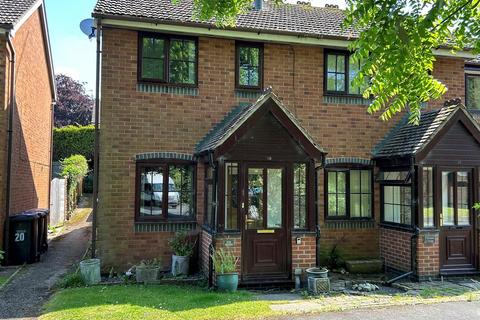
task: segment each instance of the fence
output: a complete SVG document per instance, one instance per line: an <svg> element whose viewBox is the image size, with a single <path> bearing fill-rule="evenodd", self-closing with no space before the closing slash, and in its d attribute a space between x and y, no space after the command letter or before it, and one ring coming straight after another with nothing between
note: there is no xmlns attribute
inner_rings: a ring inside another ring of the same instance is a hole
<svg viewBox="0 0 480 320"><path fill-rule="evenodd" d="M51 182L51 189L50 212L50 225L55 226L63 224L67 216L67 183L66 179L60 178L54 178Z"/></svg>

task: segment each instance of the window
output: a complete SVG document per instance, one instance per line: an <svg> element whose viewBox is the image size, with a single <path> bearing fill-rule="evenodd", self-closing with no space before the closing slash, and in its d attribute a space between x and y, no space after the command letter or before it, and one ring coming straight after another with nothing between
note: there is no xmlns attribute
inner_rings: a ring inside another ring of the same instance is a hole
<svg viewBox="0 0 480 320"><path fill-rule="evenodd" d="M306 192L307 188L306 183L307 175L306 164L302 163L297 163L299 164L294 164L294 190L293 188L294 196L293 200L294 204L294 229L307 229L306 213L307 215L307 199Z"/></svg>
<svg viewBox="0 0 480 320"><path fill-rule="evenodd" d="M140 37L139 72L139 80L144 81L152 81L184 85L195 85L197 82L197 43L196 39L189 38L171 37L161 35L143 34Z"/></svg>
<svg viewBox="0 0 480 320"><path fill-rule="evenodd" d="M191 164L178 163L178 164L159 163L152 162L148 163L137 163L137 219L142 220L161 219L178 219L189 220L193 219L195 210L194 199L194 166Z"/></svg>
<svg viewBox="0 0 480 320"><path fill-rule="evenodd" d="M225 170L225 230L238 230L238 220L239 210L238 203L239 181L239 172L238 163L226 163Z"/></svg>
<svg viewBox="0 0 480 320"><path fill-rule="evenodd" d="M411 193L411 186L403 186L395 185L397 186L384 185L383 188L383 218L384 222L395 223L397 224L410 225L412 224Z"/></svg>
<svg viewBox="0 0 480 320"><path fill-rule="evenodd" d="M467 74L466 77L466 102L467 108L476 109L480 109L480 75Z"/></svg>
<svg viewBox="0 0 480 320"><path fill-rule="evenodd" d="M430 228L435 226L434 219L434 204L433 181L433 167L424 167L423 170L423 227Z"/></svg>
<svg viewBox="0 0 480 320"><path fill-rule="evenodd" d="M345 51L326 51L325 60L325 82L324 89L327 94L361 95L366 87L354 86L353 82L361 67L361 62L353 60L353 55Z"/></svg>
<svg viewBox="0 0 480 320"><path fill-rule="evenodd" d="M327 218L372 218L372 175L371 170L365 169L355 169L349 170L343 169L327 170Z"/></svg>
<svg viewBox="0 0 480 320"><path fill-rule="evenodd" d="M263 46L260 44L237 43L236 50L236 84L238 88L251 89L261 89L263 78Z"/></svg>

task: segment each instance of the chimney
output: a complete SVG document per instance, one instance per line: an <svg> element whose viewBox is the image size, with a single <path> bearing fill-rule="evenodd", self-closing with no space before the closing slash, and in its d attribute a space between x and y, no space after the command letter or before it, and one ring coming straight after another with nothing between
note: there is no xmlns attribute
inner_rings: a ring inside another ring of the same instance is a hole
<svg viewBox="0 0 480 320"><path fill-rule="evenodd" d="M263 8L263 0L255 0L254 2L254 6L255 10L262 10Z"/></svg>

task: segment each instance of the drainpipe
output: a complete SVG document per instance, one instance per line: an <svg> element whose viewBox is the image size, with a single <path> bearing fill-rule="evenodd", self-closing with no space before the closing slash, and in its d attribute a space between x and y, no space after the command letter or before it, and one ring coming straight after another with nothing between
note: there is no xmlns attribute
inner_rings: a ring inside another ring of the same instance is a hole
<svg viewBox="0 0 480 320"><path fill-rule="evenodd" d="M318 213L319 215L318 204L318 174L319 170L323 169L325 160L323 158L322 160L322 165L318 167L315 168L314 189L315 189L314 201L315 205L315 217L316 239L316 249L315 247L316 255L316 266L319 267L319 263L320 263L319 259L320 245L321 230L319 224L319 220Z"/></svg>
<svg viewBox="0 0 480 320"><path fill-rule="evenodd" d="M100 73L101 69L101 63L102 53L101 40L102 32L101 19L98 17L97 24L97 35L96 39L97 45L96 68L96 91L95 110L94 125L95 129L94 148L94 164L93 199L92 224L91 257L96 258L97 221L98 201L98 191L99 169L99 156L100 144L99 146L100 130L99 122L100 114L100 93L101 87L100 83L101 79Z"/></svg>
<svg viewBox="0 0 480 320"><path fill-rule="evenodd" d="M218 185L218 166L216 166L213 157L213 152L209 152L209 164L213 171L213 192L215 192L215 201L212 201L212 203L215 207L215 209L213 217L213 221L209 221L212 225L210 229L211 233L211 243L209 249L209 275L208 284L210 288L214 286L213 279L214 274L213 269L213 261L212 256L215 251L215 241L217 230L217 223L218 219L217 214L218 205L217 207L218 199L218 191L217 193ZM208 195L211 196L213 195Z"/></svg>
<svg viewBox="0 0 480 320"><path fill-rule="evenodd" d="M53 176L53 164L52 166L53 160L53 137L54 117L54 109L56 105L56 101L51 102L51 125L52 123L50 130L50 147L49 162L50 166L49 175L48 196L49 202L49 208L47 209L50 209L51 197L51 183Z"/></svg>
<svg viewBox="0 0 480 320"><path fill-rule="evenodd" d="M15 89L16 80L15 77L16 53L11 38L12 37L11 33L7 31L6 33L7 43L9 49L10 77L10 103L8 115L8 128L7 157L6 180L5 207L5 228L4 241L5 261L9 261L9 221L10 211L11 189L11 176L12 156L13 134L14 112L16 103L15 98L16 94Z"/></svg>

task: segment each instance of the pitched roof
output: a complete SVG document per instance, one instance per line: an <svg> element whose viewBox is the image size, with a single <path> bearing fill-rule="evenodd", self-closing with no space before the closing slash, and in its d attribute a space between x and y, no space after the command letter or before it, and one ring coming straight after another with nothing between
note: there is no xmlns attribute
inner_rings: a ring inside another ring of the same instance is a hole
<svg viewBox="0 0 480 320"><path fill-rule="evenodd" d="M373 158L383 158L409 156L413 156L425 147L448 121L452 116L458 112L464 112L478 128L473 116L466 111L464 106L457 100L455 103L449 104L440 109L422 113L419 125L408 124L408 114L378 143L372 152Z"/></svg>
<svg viewBox="0 0 480 320"><path fill-rule="evenodd" d="M344 18L344 11L340 9L331 7L316 7L307 5L289 4L276 5L266 2L261 10L251 10L247 13L238 16L235 30L261 31L267 33L300 34L326 38L337 38L348 39L359 36L357 32L350 28L342 30L342 22ZM192 0L183 0L173 5L171 0L99 0L94 10L94 16L112 17L119 17L129 19L153 21L163 23L185 24L203 27L214 27L214 20L203 22L194 18L194 8Z"/></svg>
<svg viewBox="0 0 480 320"><path fill-rule="evenodd" d="M0 25L8 27L12 27L36 4L42 0L0 0Z"/></svg>
<svg viewBox="0 0 480 320"><path fill-rule="evenodd" d="M265 92L255 103L251 104L242 105L235 107L217 124L207 134L197 145L195 149L195 154L201 154L206 152L213 151L220 146L246 121L263 105L271 98L275 103L289 119L302 133L305 138L321 153L325 153L322 149L301 125L294 115L285 107L269 87Z"/></svg>

